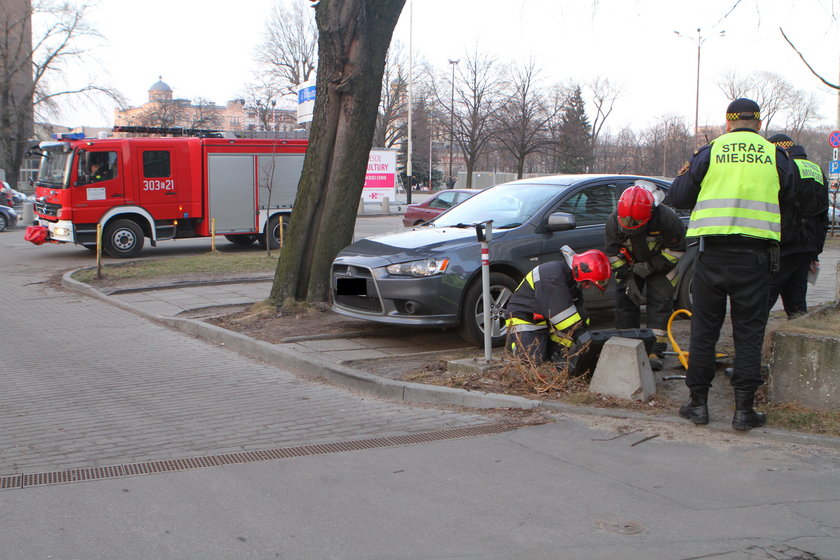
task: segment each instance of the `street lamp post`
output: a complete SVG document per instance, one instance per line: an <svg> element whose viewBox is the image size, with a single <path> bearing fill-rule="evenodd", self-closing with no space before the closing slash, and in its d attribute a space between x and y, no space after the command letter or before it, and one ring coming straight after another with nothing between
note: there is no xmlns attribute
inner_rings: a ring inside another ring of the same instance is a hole
<svg viewBox="0 0 840 560"><path fill-rule="evenodd" d="M449 59L448 61L452 68L451 99L450 131L449 162L449 169L446 181L448 182L453 172L452 168L453 162L454 131L454 89L455 67L459 62L459 59Z"/></svg>
<svg viewBox="0 0 840 560"><path fill-rule="evenodd" d="M701 48L707 37L703 37L701 34L701 28L696 29L697 36L696 38L683 34L678 31L673 32L679 37L687 38L695 41L697 48L696 81L695 112L695 120L694 131L695 143L698 143L699 133L699 90L700 70ZM720 37L724 36L725 31L721 30L718 36Z"/></svg>

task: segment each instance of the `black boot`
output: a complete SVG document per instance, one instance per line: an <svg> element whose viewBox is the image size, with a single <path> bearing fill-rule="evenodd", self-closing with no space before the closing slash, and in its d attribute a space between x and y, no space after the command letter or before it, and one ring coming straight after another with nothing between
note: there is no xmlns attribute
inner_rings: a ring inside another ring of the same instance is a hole
<svg viewBox="0 0 840 560"><path fill-rule="evenodd" d="M694 390L690 390L690 400L679 409L679 416L683 418L691 420L695 424L708 424L709 420L707 401L708 396L707 392L701 392Z"/></svg>
<svg viewBox="0 0 840 560"><path fill-rule="evenodd" d="M660 340L661 337L657 336L657 341L652 346L649 356L649 360L652 371L659 371L663 369L664 365L664 353L667 347L665 343Z"/></svg>
<svg viewBox="0 0 840 560"><path fill-rule="evenodd" d="M733 417L732 425L734 429L741 431L747 431L753 428L764 426L766 421L765 413L757 412L753 409L755 394L755 390L751 390L735 389L735 406L736 410Z"/></svg>

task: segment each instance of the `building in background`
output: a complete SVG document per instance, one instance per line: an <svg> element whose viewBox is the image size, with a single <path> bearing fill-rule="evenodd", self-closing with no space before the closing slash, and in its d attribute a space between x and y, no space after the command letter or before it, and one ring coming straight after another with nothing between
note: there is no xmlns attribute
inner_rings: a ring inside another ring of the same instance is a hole
<svg viewBox="0 0 840 560"><path fill-rule="evenodd" d="M247 106L244 99L229 100L224 107L209 101L201 99L194 100L175 98L171 87L161 79L151 86L148 92L148 102L138 107L131 107L122 110L116 109L114 113L114 126L136 126L171 127L223 130L234 132L261 131L292 131L298 127L296 110L261 106L253 107Z"/></svg>

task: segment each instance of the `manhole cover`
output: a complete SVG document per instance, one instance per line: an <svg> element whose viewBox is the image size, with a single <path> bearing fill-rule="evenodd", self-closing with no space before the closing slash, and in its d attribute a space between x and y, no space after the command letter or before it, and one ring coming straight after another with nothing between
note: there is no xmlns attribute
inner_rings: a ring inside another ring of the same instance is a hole
<svg viewBox="0 0 840 560"><path fill-rule="evenodd" d="M621 535L630 535L637 534L643 531L644 528L642 524L636 521L614 520L596 520L596 526L603 531Z"/></svg>

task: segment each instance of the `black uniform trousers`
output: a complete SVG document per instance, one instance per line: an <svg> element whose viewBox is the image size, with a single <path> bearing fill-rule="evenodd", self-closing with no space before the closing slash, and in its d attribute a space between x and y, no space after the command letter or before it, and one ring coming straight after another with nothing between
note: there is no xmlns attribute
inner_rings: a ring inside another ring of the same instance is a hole
<svg viewBox="0 0 840 560"><path fill-rule="evenodd" d="M734 388L753 391L763 383L760 372L762 347L769 310L767 305L771 276L769 265L769 243L761 240L738 241L739 236L724 236L719 240L705 238L705 248L696 261L691 289L692 298L691 334L686 385L691 389L701 393L707 392L715 375L715 348L726 313L727 298L729 301L735 350L734 371L731 383Z"/></svg>
<svg viewBox="0 0 840 560"><path fill-rule="evenodd" d="M640 290L646 286L646 328L666 331L669 317L673 311L673 299L674 287L664 273L655 273L640 281L631 275L626 281L636 281ZM624 285L622 282L615 291L615 325L616 329L639 328L641 321L640 306L631 300L623 290Z"/></svg>
<svg viewBox="0 0 840 560"><path fill-rule="evenodd" d="M785 312L790 317L806 313L807 309L806 297L807 293L807 282L810 266L814 259L812 253L798 253L782 256L780 260L780 270L773 275L771 284L768 309L772 309L780 295L781 297Z"/></svg>

